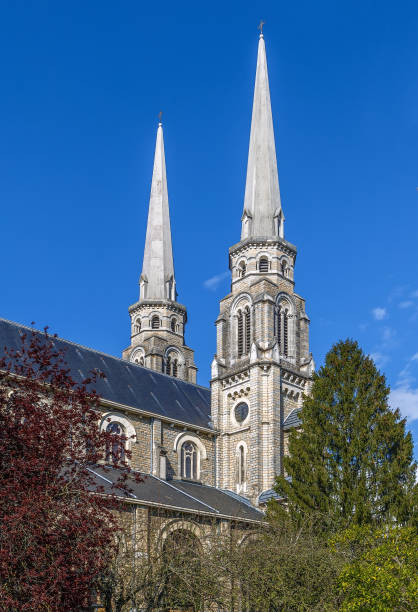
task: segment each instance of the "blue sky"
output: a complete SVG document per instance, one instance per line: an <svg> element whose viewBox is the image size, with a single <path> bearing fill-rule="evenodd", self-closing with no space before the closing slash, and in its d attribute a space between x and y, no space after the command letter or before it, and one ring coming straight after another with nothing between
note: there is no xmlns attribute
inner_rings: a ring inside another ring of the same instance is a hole
<svg viewBox="0 0 418 612"><path fill-rule="evenodd" d="M359 1L199 3L179 2L31 2L2 2L0 10L0 197L2 216L0 239L2 271L0 316L16 321L48 326L64 338L119 356L129 342L128 306L137 300L158 114L163 109L169 194L179 300L189 308L187 342L196 352L200 384L207 384L215 345L215 327L219 299L229 291L227 248L239 240L244 190L259 21L264 18L281 192L286 221L286 238L299 248L295 274L297 292L306 298L311 324L311 347L318 366L334 341L354 337L386 373L393 390L393 402L401 406L418 441L418 77L418 2Z"/></svg>

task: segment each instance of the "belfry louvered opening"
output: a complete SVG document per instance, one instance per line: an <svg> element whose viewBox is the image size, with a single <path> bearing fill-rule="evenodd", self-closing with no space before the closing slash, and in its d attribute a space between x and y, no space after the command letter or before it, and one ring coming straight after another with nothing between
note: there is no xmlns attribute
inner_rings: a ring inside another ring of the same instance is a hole
<svg viewBox="0 0 418 612"><path fill-rule="evenodd" d="M269 271L269 262L267 258L266 257L262 257L259 262L259 270L261 273L265 273Z"/></svg>
<svg viewBox="0 0 418 612"><path fill-rule="evenodd" d="M276 324L277 338L279 346L280 353L284 355L284 356L288 356L289 344L289 310L287 307L279 305L277 309L276 320Z"/></svg>
<svg viewBox="0 0 418 612"><path fill-rule="evenodd" d="M250 310L248 306L243 310L239 309L237 317L237 347L238 357L248 354L250 352L251 340L251 319Z"/></svg>
<svg viewBox="0 0 418 612"><path fill-rule="evenodd" d="M156 315L152 317L151 324L151 328L154 329L159 329L160 327L160 320L158 316Z"/></svg>

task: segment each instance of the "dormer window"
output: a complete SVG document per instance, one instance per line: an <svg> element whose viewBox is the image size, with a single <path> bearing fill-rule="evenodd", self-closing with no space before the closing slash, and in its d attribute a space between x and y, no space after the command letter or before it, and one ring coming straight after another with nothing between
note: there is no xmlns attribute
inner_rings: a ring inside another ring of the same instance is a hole
<svg viewBox="0 0 418 612"><path fill-rule="evenodd" d="M159 329L160 327L160 318L156 315L152 317L151 324L151 328L154 329Z"/></svg>
<svg viewBox="0 0 418 612"><path fill-rule="evenodd" d="M259 271L262 273L267 273L269 270L269 262L267 258L266 257L262 257L259 262Z"/></svg>

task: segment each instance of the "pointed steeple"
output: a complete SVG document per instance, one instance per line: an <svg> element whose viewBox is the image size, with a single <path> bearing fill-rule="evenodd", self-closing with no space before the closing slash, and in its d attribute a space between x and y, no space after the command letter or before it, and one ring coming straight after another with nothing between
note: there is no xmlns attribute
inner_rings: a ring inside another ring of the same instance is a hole
<svg viewBox="0 0 418 612"><path fill-rule="evenodd" d="M140 299L153 300L162 300L166 299L175 301L176 295L172 246L167 185L163 132L161 121L158 127L155 152L148 219L142 271L140 279Z"/></svg>
<svg viewBox="0 0 418 612"><path fill-rule="evenodd" d="M259 42L250 139L248 161L241 239L249 237L283 237L283 216L281 205L274 134L269 87L267 64L265 46L263 34L261 32Z"/></svg>

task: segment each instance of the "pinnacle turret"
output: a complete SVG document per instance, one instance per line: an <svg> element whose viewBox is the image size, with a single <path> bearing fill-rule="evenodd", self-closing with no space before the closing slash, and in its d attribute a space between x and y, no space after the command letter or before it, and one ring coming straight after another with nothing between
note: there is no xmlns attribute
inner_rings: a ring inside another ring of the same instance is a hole
<svg viewBox="0 0 418 612"><path fill-rule="evenodd" d="M266 54L263 34L261 32L259 40L257 64L249 149L241 239L249 237L283 237L283 223L284 219L281 206L274 133L270 97Z"/></svg>

